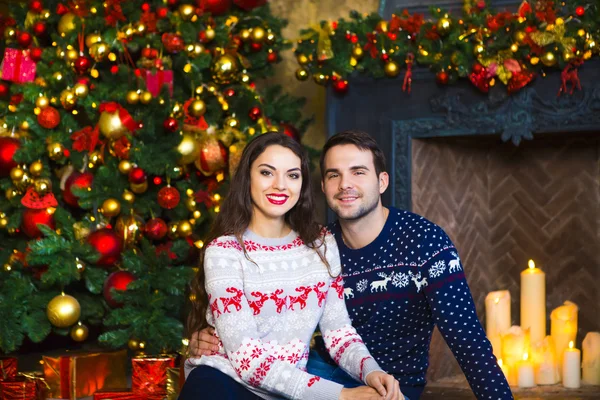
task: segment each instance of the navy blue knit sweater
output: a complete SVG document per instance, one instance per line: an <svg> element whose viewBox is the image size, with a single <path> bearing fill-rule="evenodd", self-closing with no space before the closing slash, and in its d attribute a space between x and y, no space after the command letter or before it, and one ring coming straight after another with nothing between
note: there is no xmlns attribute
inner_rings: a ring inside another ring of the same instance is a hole
<svg viewBox="0 0 600 400"><path fill-rule="evenodd" d="M365 247L355 250L349 248L343 243L339 222L329 225L336 238L339 247L342 264L347 307L354 326L363 339L368 349L385 371L394 375L399 380L403 392L412 400L417 400L423 389L428 362L429 347L434 324L438 327L460 365L477 399L513 399L511 391L492 351L491 346L477 317L473 301L457 251L449 238L441 228L420 216L406 211L390 208L390 212L381 234L371 243Z"/></svg>

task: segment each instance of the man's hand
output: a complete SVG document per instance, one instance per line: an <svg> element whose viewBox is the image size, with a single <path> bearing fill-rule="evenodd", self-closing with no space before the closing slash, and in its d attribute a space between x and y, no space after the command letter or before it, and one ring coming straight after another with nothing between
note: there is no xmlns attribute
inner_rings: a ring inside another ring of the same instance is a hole
<svg viewBox="0 0 600 400"><path fill-rule="evenodd" d="M219 340L214 335L215 330L211 327L207 327L200 331L194 332L192 335L189 346L189 353L190 357L198 358L204 355L210 355L219 350L218 344Z"/></svg>
<svg viewBox="0 0 600 400"><path fill-rule="evenodd" d="M362 386L354 388L343 388L338 399L339 400L381 400L382 396L374 389L368 386Z"/></svg>
<svg viewBox="0 0 600 400"><path fill-rule="evenodd" d="M395 400L404 398L400 391L399 382L391 375L385 373L381 371L373 371L367 375L366 380L367 385L376 390L380 397L386 400Z"/></svg>

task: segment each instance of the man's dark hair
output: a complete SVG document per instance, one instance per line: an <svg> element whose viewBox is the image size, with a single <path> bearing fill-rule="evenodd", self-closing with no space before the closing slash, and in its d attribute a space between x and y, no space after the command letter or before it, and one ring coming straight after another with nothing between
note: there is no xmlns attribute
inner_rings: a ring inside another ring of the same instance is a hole
<svg viewBox="0 0 600 400"><path fill-rule="evenodd" d="M373 137L363 131L348 130L336 134L327 140L323 148L320 158L320 166L322 178L325 176L324 161L327 152L333 147L341 145L352 144L364 151L370 150L372 152L375 169L377 177L382 172L387 172L385 155Z"/></svg>

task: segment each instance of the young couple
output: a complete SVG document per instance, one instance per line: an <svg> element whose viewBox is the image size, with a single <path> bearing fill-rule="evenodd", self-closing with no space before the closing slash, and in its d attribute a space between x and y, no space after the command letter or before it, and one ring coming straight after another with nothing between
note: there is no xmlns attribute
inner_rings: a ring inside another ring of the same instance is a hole
<svg viewBox="0 0 600 400"><path fill-rule="evenodd" d="M253 140L245 149L227 197L215 222L201 260L201 267L193 285L197 300L189 321L189 331L194 332L190 345L191 358L186 361L187 380L180 395L180 399L390 399L418 400L424 388L431 334L436 324L452 350L478 399L513 399L511 392L478 319L456 249L442 229L416 214L382 206L381 195L388 185L384 154L374 140L364 132L343 132L329 139L321 155L322 187L329 205L340 219L323 231L315 221L308 160L300 145L279 133L268 133ZM309 355L309 341L318 323L322 337Z"/></svg>

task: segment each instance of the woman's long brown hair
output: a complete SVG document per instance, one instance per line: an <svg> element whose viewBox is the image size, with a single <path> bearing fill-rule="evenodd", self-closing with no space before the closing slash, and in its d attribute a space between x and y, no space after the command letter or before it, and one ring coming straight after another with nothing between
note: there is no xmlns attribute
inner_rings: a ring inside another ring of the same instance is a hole
<svg viewBox="0 0 600 400"><path fill-rule="evenodd" d="M300 237L308 247L314 248L329 270L325 256L326 248L322 235L320 225L316 219L310 174L309 159L305 151L299 143L281 132L270 132L257 137L248 144L243 151L238 167L230 183L229 192L221 206L221 210L218 214L205 241L207 245L201 252L198 271L191 284L192 300L192 308L188 317L187 326L188 335L207 327L206 313L208 305L208 298L205 286L205 277L203 265L205 249L213 240L225 235L234 235L247 256L243 242L242 236L248 227L253 213L253 204L251 199L250 180L251 165L269 146L279 145L290 150L301 159L302 186L298 202L285 216L285 220Z"/></svg>

